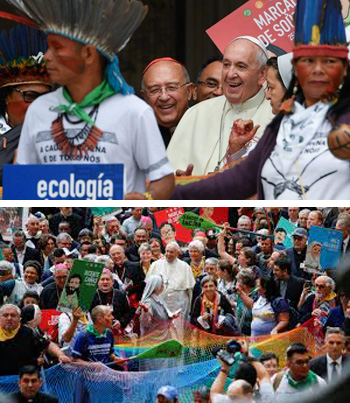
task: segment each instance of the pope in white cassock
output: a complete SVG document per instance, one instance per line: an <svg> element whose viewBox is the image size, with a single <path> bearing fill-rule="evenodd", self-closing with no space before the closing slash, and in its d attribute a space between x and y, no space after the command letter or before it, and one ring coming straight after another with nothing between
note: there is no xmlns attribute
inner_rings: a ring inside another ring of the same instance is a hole
<svg viewBox="0 0 350 403"><path fill-rule="evenodd" d="M151 275L160 275L163 277L164 285L164 289L162 296L166 302L170 311L173 312L181 310L180 315L186 319L188 319L191 305L192 291L195 284L195 280L190 266L185 262L181 261L178 257L180 250L179 245L175 242L170 242L166 247L165 258L155 261L151 266L148 272L147 277Z"/></svg>
<svg viewBox="0 0 350 403"><path fill-rule="evenodd" d="M214 170L224 168L226 153L232 161L237 161L248 153L260 139L264 132L265 128L273 118L272 110L269 102L265 97L263 86L265 82L267 69L266 64L268 55L264 44L255 38L248 36L237 38L228 45L224 53L222 77L224 95L198 103L187 111L179 123L171 140L167 152L168 158L174 170L187 170L189 164L194 164L192 175L206 175ZM234 123L237 119L252 120L256 126L252 133L257 129L252 139L249 134L237 136L230 133ZM232 135L235 143L232 149L229 145L229 140Z"/></svg>

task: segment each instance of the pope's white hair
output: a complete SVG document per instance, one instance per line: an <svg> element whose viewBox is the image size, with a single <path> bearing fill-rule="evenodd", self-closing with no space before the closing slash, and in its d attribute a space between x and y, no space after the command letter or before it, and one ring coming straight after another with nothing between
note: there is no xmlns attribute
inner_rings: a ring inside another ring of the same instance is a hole
<svg viewBox="0 0 350 403"><path fill-rule="evenodd" d="M170 246L172 246L176 248L179 253L181 250L181 249L178 243L174 241L172 241L170 242L166 245L166 249Z"/></svg>

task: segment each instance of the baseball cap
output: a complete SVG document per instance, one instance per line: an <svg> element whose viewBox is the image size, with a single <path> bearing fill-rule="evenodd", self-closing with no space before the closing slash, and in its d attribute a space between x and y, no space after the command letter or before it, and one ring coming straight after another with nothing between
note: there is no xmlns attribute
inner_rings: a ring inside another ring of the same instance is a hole
<svg viewBox="0 0 350 403"><path fill-rule="evenodd" d="M55 270L54 272L56 276L61 276L68 275L69 271L69 266L64 263L59 264L55 265Z"/></svg>
<svg viewBox="0 0 350 403"><path fill-rule="evenodd" d="M213 229L209 229L208 231L207 229L206 235L209 240L217 239L216 238L216 231Z"/></svg>
<svg viewBox="0 0 350 403"><path fill-rule="evenodd" d="M307 237L308 235L307 230L303 228L297 228L293 230L292 236L294 236Z"/></svg>
<svg viewBox="0 0 350 403"><path fill-rule="evenodd" d="M177 399L178 397L178 392L176 388L172 386L166 385L167 386L163 386L158 390L157 395L157 396L160 395L164 396L167 399Z"/></svg>
<svg viewBox="0 0 350 403"><path fill-rule="evenodd" d="M46 217L42 212L38 211L35 213L34 212L34 216L40 220L42 220L46 219Z"/></svg>

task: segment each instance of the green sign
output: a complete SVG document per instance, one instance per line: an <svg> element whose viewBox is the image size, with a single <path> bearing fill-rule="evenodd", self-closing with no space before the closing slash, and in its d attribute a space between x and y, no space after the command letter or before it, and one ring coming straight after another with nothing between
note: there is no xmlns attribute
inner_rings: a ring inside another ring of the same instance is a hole
<svg viewBox="0 0 350 403"><path fill-rule="evenodd" d="M292 235L293 232L296 227L296 224L291 223L291 222L283 217L281 217L277 224L276 229L280 228L284 229L286 233L285 237L283 241L283 244L285 248L289 248L293 246L293 242ZM275 242L276 244L276 239Z"/></svg>
<svg viewBox="0 0 350 403"><path fill-rule="evenodd" d="M95 216L104 216L118 213L122 211L120 207L112 208L114 207L109 208L105 208L91 207L92 214Z"/></svg>
<svg viewBox="0 0 350 403"><path fill-rule="evenodd" d="M167 340L165 342L139 354L130 358L131 359L144 359L165 358L177 357L182 354L183 346L181 343L175 340Z"/></svg>
<svg viewBox="0 0 350 403"><path fill-rule="evenodd" d="M95 294L98 284L98 282L105 264L99 263L93 263L81 260L75 260L72 268L70 272L63 291L62 292L58 305L57 310L63 312L71 312L77 305L81 308L83 312L88 312Z"/></svg>
<svg viewBox="0 0 350 403"><path fill-rule="evenodd" d="M209 220L205 219L202 217L190 212L186 212L180 217L179 221L182 226L186 228L200 228L204 230L216 227L222 228L222 227Z"/></svg>

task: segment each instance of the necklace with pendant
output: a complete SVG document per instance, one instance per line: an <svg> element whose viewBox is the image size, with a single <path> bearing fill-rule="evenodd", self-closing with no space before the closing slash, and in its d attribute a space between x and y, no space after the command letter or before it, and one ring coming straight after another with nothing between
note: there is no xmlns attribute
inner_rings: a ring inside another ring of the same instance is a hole
<svg viewBox="0 0 350 403"><path fill-rule="evenodd" d="M65 116L68 122L75 124L81 123L82 121L73 122L64 114L60 114L56 120L52 123L51 128L52 138L58 146L58 149L66 156L72 157L76 160L83 157L84 153L87 157L89 150L93 152L97 144L103 135L103 131L97 127L86 123L83 129L77 133L74 137L67 137L67 130L64 129L63 122L63 116ZM94 122L96 122L98 111L98 106L95 106L89 115L92 118L95 114Z"/></svg>

